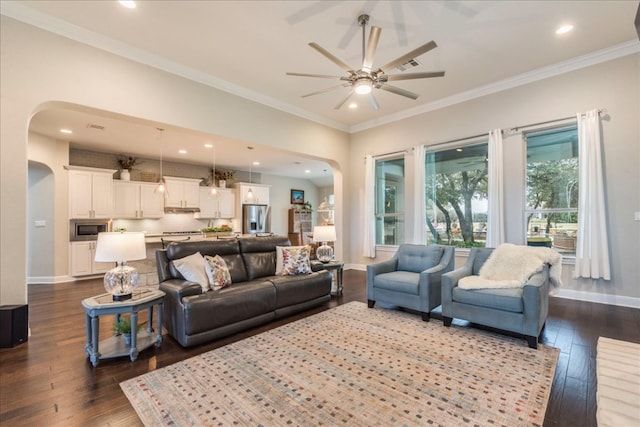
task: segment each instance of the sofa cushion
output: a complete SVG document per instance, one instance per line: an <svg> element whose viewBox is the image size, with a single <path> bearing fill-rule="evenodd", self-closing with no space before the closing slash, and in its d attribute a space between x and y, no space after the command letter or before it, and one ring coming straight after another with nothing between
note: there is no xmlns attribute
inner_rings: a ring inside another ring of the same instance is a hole
<svg viewBox="0 0 640 427"><path fill-rule="evenodd" d="M242 321L271 312L275 309L276 301L276 291L274 285L268 281L259 280L241 283L215 291L209 291L202 294L183 298L185 322L185 334L191 335L214 329Z"/></svg>
<svg viewBox="0 0 640 427"><path fill-rule="evenodd" d="M209 289L209 281L206 272L205 260L199 252L195 253L180 259L176 259L171 262L181 275L186 280L200 284L204 293Z"/></svg>
<svg viewBox="0 0 640 427"><path fill-rule="evenodd" d="M230 273L226 263L219 255L212 257L209 255L205 256L206 266L206 271L209 281L212 290L218 290L231 285L232 281Z"/></svg>
<svg viewBox="0 0 640 427"><path fill-rule="evenodd" d="M397 270L401 270L418 273L432 267L437 265L441 260L444 249L442 246L436 245L426 247L421 245L403 245L401 249L398 253L398 259Z"/></svg>
<svg viewBox="0 0 640 427"><path fill-rule="evenodd" d="M375 276L373 286L378 289L390 290L396 292L401 292L414 295L419 295L419 284L420 274L415 272L405 271L394 271L392 272L379 274Z"/></svg>
<svg viewBox="0 0 640 427"><path fill-rule="evenodd" d="M305 246L297 247L284 248L282 251L283 260L282 275L296 275L309 274L312 272L310 264L310 252L309 247Z"/></svg>
<svg viewBox="0 0 640 427"><path fill-rule="evenodd" d="M234 283L246 281L248 277L244 262L240 254L240 248L237 240L201 240L203 241L174 242L170 243L166 249L167 258L171 261L177 259L185 257L194 253L199 252L204 256L211 256L220 255L225 261L227 265ZM175 277L179 277L175 268L170 262L169 269L171 276Z"/></svg>
<svg viewBox="0 0 640 427"><path fill-rule="evenodd" d="M330 272L326 270L306 275L288 276L277 276L271 279L276 289L277 300L276 304L276 308L280 308L298 304L303 302L312 300L327 295L331 292L331 285Z"/></svg>
<svg viewBox="0 0 640 427"><path fill-rule="evenodd" d="M238 239L240 246L242 259L243 259L247 273L247 280L253 280L275 275L276 263L276 246L290 246L290 242L286 237L280 236L272 236L268 237L258 237Z"/></svg>
<svg viewBox="0 0 640 427"><path fill-rule="evenodd" d="M524 309L523 306L523 288L493 289L482 289L466 290L456 286L453 290L452 299L454 303L460 303L495 309L502 311L508 311L518 313L522 313Z"/></svg>

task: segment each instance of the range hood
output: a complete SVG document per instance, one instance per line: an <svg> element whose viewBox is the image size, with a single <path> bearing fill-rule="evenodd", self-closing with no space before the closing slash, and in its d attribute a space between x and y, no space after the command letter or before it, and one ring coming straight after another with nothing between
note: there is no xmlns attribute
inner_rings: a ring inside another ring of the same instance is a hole
<svg viewBox="0 0 640 427"><path fill-rule="evenodd" d="M167 213L178 214L183 213L187 214L198 213L200 212L200 208L194 207L182 207L184 208L176 207L165 207L164 212Z"/></svg>

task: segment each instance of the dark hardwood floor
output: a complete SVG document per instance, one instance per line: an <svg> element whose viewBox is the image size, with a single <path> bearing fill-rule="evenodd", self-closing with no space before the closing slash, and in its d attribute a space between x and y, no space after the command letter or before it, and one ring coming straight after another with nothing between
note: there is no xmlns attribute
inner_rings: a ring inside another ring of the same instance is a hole
<svg viewBox="0 0 640 427"><path fill-rule="evenodd" d="M84 314L81 304L82 299L104 292L101 279L52 285L29 285L29 315L31 334L28 342L11 349L0 349L0 425L5 426L134 426L142 424L118 385L122 381L298 319L350 301L366 301L365 272L349 270L344 273L344 295L321 307L221 340L194 348L184 349L167 335L161 348L152 347L140 353L138 360L132 364L127 357L103 361L94 369L84 353L85 337ZM596 426L596 399L595 360L597 338L602 336L640 343L640 310L621 307L551 298L549 318L543 336L543 343L559 348L561 352L545 420L545 426ZM100 323L101 339L112 335L112 316L103 316ZM431 322L441 322L435 315Z"/></svg>

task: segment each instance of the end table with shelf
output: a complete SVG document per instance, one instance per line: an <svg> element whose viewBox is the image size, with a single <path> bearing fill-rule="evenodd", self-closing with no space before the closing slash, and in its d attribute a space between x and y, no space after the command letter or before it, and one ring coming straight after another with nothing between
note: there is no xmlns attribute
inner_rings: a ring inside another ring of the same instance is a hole
<svg viewBox="0 0 640 427"><path fill-rule="evenodd" d="M333 276L333 280L336 285L336 291L331 293L332 295L341 296L343 292L343 278L344 262L340 261L333 260L328 262L324 263L320 261L313 261L314 264L321 265L325 270L329 270Z"/></svg>
<svg viewBox="0 0 640 427"><path fill-rule="evenodd" d="M87 340L85 351L94 367L98 365L100 359L129 356L132 362L136 360L139 352L153 345L160 347L162 343L162 319L164 292L152 289L134 291L131 299L123 301L113 301L112 295L108 293L88 298L81 302L85 311L85 321ZM103 315L114 315L117 323L121 314L131 314L131 344L126 346L123 335L118 334L103 341L99 341L99 317ZM149 319L146 331L138 331L138 312L148 308ZM155 306L158 306L157 315L157 332L154 334L153 323L153 311Z"/></svg>

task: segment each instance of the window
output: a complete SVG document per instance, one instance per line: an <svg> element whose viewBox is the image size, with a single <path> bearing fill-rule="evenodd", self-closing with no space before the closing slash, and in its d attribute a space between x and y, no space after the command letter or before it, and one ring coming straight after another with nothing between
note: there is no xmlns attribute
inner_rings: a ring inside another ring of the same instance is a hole
<svg viewBox="0 0 640 427"><path fill-rule="evenodd" d="M527 161L525 224L528 245L552 247L564 254L575 255L578 213L578 138L576 125L525 134L527 149Z"/></svg>
<svg viewBox="0 0 640 427"><path fill-rule="evenodd" d="M404 157L399 158L376 160L375 174L376 180L375 192L376 240L376 245L398 245L404 242L404 207L405 193L404 178L405 174L404 161Z"/></svg>
<svg viewBox="0 0 640 427"><path fill-rule="evenodd" d="M488 170L487 165L488 145L486 141L480 143L476 142L469 145L426 153L425 176L426 190L425 199L426 203L427 241L433 243L452 245L459 247L484 247L486 239L487 204L487 180Z"/></svg>

